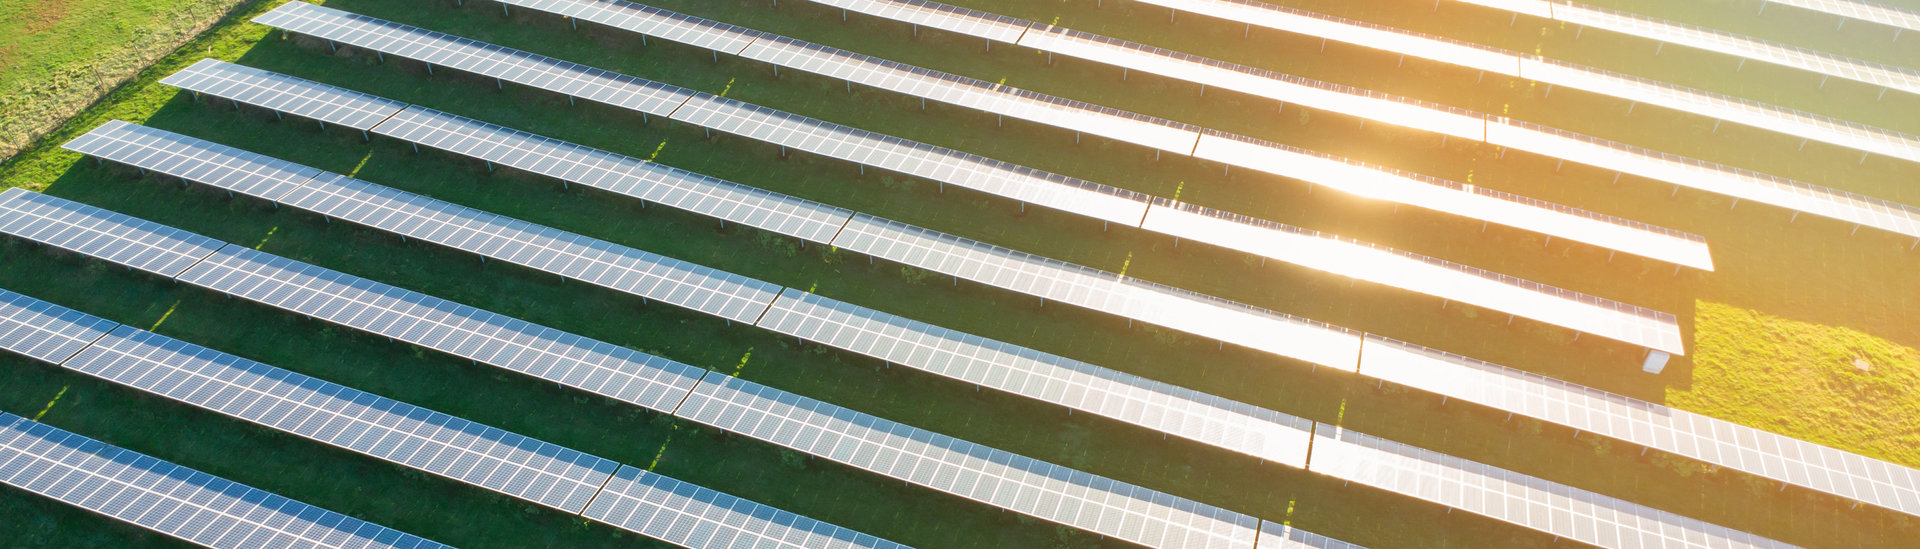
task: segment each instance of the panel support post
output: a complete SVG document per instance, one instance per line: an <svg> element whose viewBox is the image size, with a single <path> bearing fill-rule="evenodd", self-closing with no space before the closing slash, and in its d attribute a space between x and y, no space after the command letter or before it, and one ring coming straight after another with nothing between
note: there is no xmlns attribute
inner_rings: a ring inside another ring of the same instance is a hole
<svg viewBox="0 0 1920 549"><path fill-rule="evenodd" d="M363 136L363 142L370 142L370 136L367 131L363 129L361 132Z"/></svg>
<svg viewBox="0 0 1920 549"><path fill-rule="evenodd" d="M337 45L333 40L328 40L329 48L330 46L331 51L337 53Z"/></svg>
<svg viewBox="0 0 1920 549"><path fill-rule="evenodd" d="M380 64L384 64L384 53L376 51L377 60Z"/></svg>

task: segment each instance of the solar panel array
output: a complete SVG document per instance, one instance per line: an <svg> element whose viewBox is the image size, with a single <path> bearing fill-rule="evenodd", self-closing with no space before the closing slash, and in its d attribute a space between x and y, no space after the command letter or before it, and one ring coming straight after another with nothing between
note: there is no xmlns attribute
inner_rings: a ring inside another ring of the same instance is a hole
<svg viewBox="0 0 1920 549"><path fill-rule="evenodd" d="M681 481L631 466L621 466L583 513L585 517L685 547L793 549L853 549L857 548L902 549L906 546Z"/></svg>
<svg viewBox="0 0 1920 549"><path fill-rule="evenodd" d="M376 133L522 170L650 201L818 243L829 240L851 214L847 210L558 140L415 106L406 110L375 129Z"/></svg>
<svg viewBox="0 0 1920 549"><path fill-rule="evenodd" d="M1920 237L1920 209L1713 163L1679 157L1601 139L1373 92L1230 64L1104 37L1042 25L1019 40L1022 45L1082 58L1374 120L1455 135L1703 190ZM1243 0L1161 0L1155 3L1285 30L1479 68L1492 63L1498 71L1551 84L1642 102L1835 144L1900 157L1920 148L1919 138L1841 120L1547 59ZM1447 199L1435 191L1479 188L1426 177L1386 178L1362 170L1393 174L1398 172L1249 138L1204 131L1193 154L1199 158L1302 180L1369 197L1395 201L1505 224L1532 223L1515 217L1507 205L1470 196ZM1533 231L1699 268L1709 262L1703 247L1678 240L1645 242L1656 235L1596 234L1591 224L1556 218L1564 227L1515 225ZM1515 202L1657 233L1676 232L1497 192ZM897 5L925 5L924 0L814 0L826 4L860 6L859 11L878 15ZM1712 184L1644 166L1677 159L1710 176ZM1535 129L1575 138L1546 148L1515 136ZM1780 185L1802 190L1790 200L1773 194ZM1862 201L1887 204L1877 212L1854 207ZM1458 117L1479 117L1482 131ZM1294 163L1262 162L1272 157L1290 157ZM1488 59L1497 52L1517 65ZM1369 188L1351 183L1355 178L1375 184ZM1439 189L1414 186L1421 183L1441 185ZM1423 197L1424 203L1403 202L1408 198ZM1302 163L1318 166L1318 170L1297 168ZM1526 4L1502 7L1522 10Z"/></svg>
<svg viewBox="0 0 1920 549"><path fill-rule="evenodd" d="M321 285L308 282L303 282L288 285L280 288L267 288L264 293L272 293L276 292L284 296L291 296L297 298L307 298L324 297L331 289ZM233 246L229 246L222 251L223 254L237 249L240 253L246 253L265 257L274 262L299 266L311 271L323 271L320 269L281 258L279 258ZM1371 372L1381 368L1385 368L1388 365L1381 365L1376 363L1384 357L1391 358L1390 354L1375 350L1369 352L1368 356L1369 360L1365 371ZM597 393L626 400L632 403L633 399L620 396L621 394L605 388L596 388L592 386L582 386L579 384L571 384L577 387L581 387ZM265 303L273 304L258 297L253 297L249 294L240 293L230 290L223 290L219 287L215 286L208 286L217 291L223 291ZM1877 463L1872 460L1849 454L1845 454L1846 457L1856 463ZM1543 418L1552 421L1558 421L1564 423L1566 420L1562 417L1548 415ZM201 267L220 263L217 259L201 263ZM465 319L450 317L446 321L453 322L459 322ZM1414 351L1421 351L1422 348L1411 346L1405 346L1405 348ZM1369 336L1369 342L1384 341L1379 338ZM1876 467L1886 468L1891 466L1880 462ZM263 293L261 289L256 288L252 291L256 294ZM548 377L551 379L564 382L566 380L556 377ZM500 365L500 362L489 362L489 364ZM1461 397L1472 400L1472 396L1465 396ZM1402 378L1382 378L1385 379L1394 379L1397 381ZM358 311L349 310L348 313L351 314ZM289 309L298 312L302 312L301 310L295 309ZM1569 387L1577 387L1570 384L1565 385ZM375 319L375 322L381 322L381 319ZM1430 353L1437 353L1433 351L1424 351ZM353 324L345 324L349 326L356 326ZM603 383L600 387L606 387ZM378 293L377 287L375 293ZM192 276L191 272L188 276ZM668 398L672 398L671 394ZM316 299L313 301L320 301Z"/></svg>
<svg viewBox="0 0 1920 549"><path fill-rule="evenodd" d="M1354 371L1358 357L1360 333L1354 331L1225 300L995 246L910 225L860 214L855 216L832 244L837 247L1050 300L1058 301L1341 370Z"/></svg>
<svg viewBox="0 0 1920 549"><path fill-rule="evenodd" d="M1561 537L1603 547L1745 548L1784 548L1792 545L1525 475L1351 431L1323 425L1316 432L1311 471L1518 524Z"/></svg>
<svg viewBox="0 0 1920 549"><path fill-rule="evenodd" d="M179 277L179 281L319 319L589 391L664 413L670 410L705 370L460 304L230 244Z"/></svg>
<svg viewBox="0 0 1920 549"><path fill-rule="evenodd" d="M687 419L893 478L1148 547L1203 549L1252 547L1258 522L1255 518L882 419L724 375L712 375L703 380L677 413Z"/></svg>
<svg viewBox="0 0 1920 549"><path fill-rule="evenodd" d="M116 264L169 277L176 275L213 252L222 243L205 237L129 216L15 187L0 193L0 232L66 250L94 256Z"/></svg>
<svg viewBox="0 0 1920 549"><path fill-rule="evenodd" d="M877 143L870 133L715 97L697 96L673 114L673 118L774 143L919 175L943 176L964 185L1126 224L1139 224L1137 216L1148 208L1146 196L1028 169L989 164L985 177L972 177L983 163L957 152L900 140ZM1230 225L1218 227L1181 224L1148 226L1176 236L1224 246L1339 274L1393 285L1676 354L1686 353L1675 320L1669 315L1434 259L1394 253L1466 284L1394 284L1379 275L1377 265L1333 262L1281 246L1244 246L1245 238L1229 238L1226 233L1279 227L1234 215L1215 215L1213 219L1230 220ZM1402 198L1433 190L1475 197L1487 211L1503 211L1514 204L1555 212L1572 222L1560 222L1564 232L1629 249L1661 249L1651 255L1702 268L1712 267L1704 242L1693 236L1492 191L1396 172L1389 174L1387 185L1415 181L1413 192L1379 193ZM495 157L472 150L501 152L496 143L550 142L543 138L506 130L415 107L404 111L374 131L509 164L519 156ZM1322 161L1360 174L1326 172L1328 182L1353 191L1355 181L1372 182L1376 170L1352 163L1340 163L1315 155L1305 155L1308 161ZM1226 159L1258 166L1299 166L1300 162L1272 160L1270 151L1237 151ZM1375 247L1342 239L1320 241L1358 254L1373 251ZM1540 219L1534 212L1510 212L1494 220L1525 225ZM1440 196L1417 201L1442 208L1469 202ZM783 41L768 38L754 43L748 50ZM1285 148L1274 144L1234 142L1239 145ZM548 172L566 171L566 166L546 164ZM810 234L817 237L837 229L837 225ZM1375 193L1371 185L1357 185L1359 192ZM490 137L445 137L495 133ZM816 48L805 52L836 52ZM1392 281L1425 279L1402 277Z"/></svg>
<svg viewBox="0 0 1920 549"><path fill-rule="evenodd" d="M266 492L0 411L0 482L172 537L208 547L227 549L274 547L297 549L341 548L358 549L427 549L447 547L438 543Z"/></svg>
<svg viewBox="0 0 1920 549"><path fill-rule="evenodd" d="M0 349L52 364L60 364L114 329L119 324L0 288Z"/></svg>
<svg viewBox="0 0 1920 549"><path fill-rule="evenodd" d="M1401 287L1504 311L1677 354L1684 354L1676 323L1666 315L1437 260L1395 252L1396 256L1418 261L1418 265L1467 281L1470 285L1393 284ZM957 176L961 169L983 165L957 152L924 146L908 151L882 145L911 143L873 143L866 133L820 122L800 132L795 128L816 121L726 100L696 96L673 117L806 150L833 150L841 156L860 156L871 162L880 150L892 154L893 160L874 163L890 168L903 167L911 174L915 165ZM583 156L629 166L654 166L645 162L416 107L405 110L374 131L562 177L581 171L572 164L545 162L549 156ZM1085 182L1028 170L996 170L987 175L1015 175L1018 179L951 177L1011 194L1132 224L1145 207L1145 197ZM826 243L843 222L844 211L709 178L679 177L672 180L702 183L704 188L736 189L778 209L723 209L710 202L695 210L763 227L776 226L786 234ZM1243 245L1248 239L1224 237L1230 232L1285 227L1239 216L1216 215L1229 224L1200 228L1193 224L1147 224L1175 236L1200 240L1345 275L1386 283L1373 266L1328 261L1284 247ZM1361 242L1342 239L1320 241L1361 253L1378 250ZM540 149L561 151L537 156L517 152ZM1705 245L1696 238L1682 241L1697 247L1703 258ZM944 160L961 164L950 171L936 163ZM572 176L577 179L605 182L605 177ZM1514 306L1523 301L1547 304L1534 307ZM1616 227L1604 223L1596 228L1603 233ZM1473 292L1457 291L1485 281ZM631 184L612 186L632 193ZM641 195L664 201L655 192Z"/></svg>
<svg viewBox="0 0 1920 549"><path fill-rule="evenodd" d="M693 418L687 406L696 400L711 400L694 392L696 387L740 387L746 382L606 344L257 251L229 244L178 278L182 282L507 369L511 369L620 400L727 429L714 421L737 421L738 415L714 416L723 407L710 403L701 408L708 419ZM1136 540L1163 540L1169 544L1155 547L1212 547L1197 542L1251 548L1255 518L901 425L783 392L782 404L832 412L836 419L872 426L888 426L895 435L868 441L895 445L875 450L901 455L923 449L915 444L931 441L969 450L972 457L942 452L914 454L929 467L919 472L910 467L877 472L946 491L955 485L933 484L924 476L936 468L954 470L981 465L977 458L1022 464L1040 476L1023 476L1014 480L1048 485L1054 491L1041 493L1026 489L1018 500L991 490L1000 481L967 476L985 484L963 495L993 496L980 501L1096 532ZM1097 498L1077 489L1080 485L1108 490ZM636 356L651 360L652 364L627 359L625 367L615 364L619 358ZM848 455L836 450L819 456L843 461ZM645 395L636 396L636 385L647 385ZM761 432L756 438L791 435ZM819 447L795 448L806 451L828 451ZM730 380L701 380L703 376ZM1086 514L1073 513L1084 506Z"/></svg>
<svg viewBox="0 0 1920 549"><path fill-rule="evenodd" d="M787 288L757 325L771 330L955 379L1087 412L1296 467L1304 467L1312 425L1308 420L1014 345L956 331Z"/></svg>
<svg viewBox="0 0 1920 549"><path fill-rule="evenodd" d="M687 278L702 279L693 296L728 296L726 292L751 294L751 299L706 298L704 302L720 301L724 307L693 306L695 310L768 328L948 376L1063 405L1286 464L1304 466L1309 423L1298 418L979 337L955 332L787 288L778 307L768 310L778 286L677 261L633 249L455 205L326 172L281 198L284 204L620 290L637 296L695 301L671 284ZM214 150L202 141L186 138L165 141L185 154L217 166L267 159L251 152ZM638 262L672 272L661 274L632 267ZM916 350L903 343L912 336ZM875 346L875 334L887 339ZM555 253L571 260L547 258Z"/></svg>
<svg viewBox="0 0 1920 549"><path fill-rule="evenodd" d="M1699 460L1703 462L1920 516L1920 470L1914 469L1741 425L1510 368L1370 335L1364 344L1361 374L1455 398Z"/></svg>
<svg viewBox="0 0 1920 549"><path fill-rule="evenodd" d="M406 104L286 76L276 73L212 59L205 59L162 79L162 84L213 95L256 106L336 124L364 131L368 130L404 108Z"/></svg>
<svg viewBox="0 0 1920 549"><path fill-rule="evenodd" d="M452 479L688 547L701 548L767 547L901 549L901 545L562 447L122 325L70 358L50 362L145 392L375 458ZM0 334L32 329L51 319L60 326L109 325L113 323L0 289ZM8 314L16 309L48 314Z"/></svg>
<svg viewBox="0 0 1920 549"><path fill-rule="evenodd" d="M578 513L613 473L617 463L565 448L141 330L123 326L65 363L68 368L184 403L414 469L421 470L570 513Z"/></svg>
<svg viewBox="0 0 1920 549"><path fill-rule="evenodd" d="M1787 5L1895 27L1897 29L1920 31L1920 13L1881 4L1859 0L1764 0L1770 3Z"/></svg>
<svg viewBox="0 0 1920 549"><path fill-rule="evenodd" d="M1198 127L1026 91L888 61L764 33L741 51L721 50L751 58L908 94L998 113L1181 154L1192 154ZM1515 207L1545 209L1530 216L1504 215L1495 220L1556 236L1700 268L1711 268L1704 244L1691 235L1507 194L1481 192L1478 201L1427 200L1421 205L1477 218ZM860 154L868 149L837 126L711 97L697 97L675 114L676 119L798 148L814 145L810 152L900 171L897 156ZM1069 193L1068 197L1041 196L1066 202L1035 202L1112 221L1134 223L1128 212L1141 206L1083 193ZM1424 191L1443 194L1465 192L1472 187L1424 178L1401 177L1401 173L1269 143L1286 152L1322 158L1357 168L1378 170L1399 185L1444 183ZM546 0L528 3L552 13L565 14L612 10L617 2L578 0ZM1250 163L1256 169L1346 190L1353 186L1343 179L1322 180L1319 173L1290 170L1285 163ZM732 26L674 14L674 36L691 33L690 26L709 25L721 33ZM659 24L626 24L620 28L641 33L661 33ZM925 166L945 173L966 173L976 168L961 161L948 172L944 166ZM634 7L618 8L662 18L660 9ZM763 119L777 117L782 124L813 126L800 133ZM1401 193L1363 190L1368 195L1396 201ZM1619 226L1601 228L1598 235L1582 226L1602 221ZM1023 199L1034 198L1001 190L986 191ZM1485 204L1487 198L1498 198L1512 203ZM1223 158L1231 164L1240 161L1239 155ZM1585 219L1559 220L1565 214ZM1480 139L1484 131L1476 129L1473 138ZM353 37L343 34L334 37L345 41ZM1472 123L1477 128L1484 123L1476 118ZM632 18L611 18L616 23Z"/></svg>

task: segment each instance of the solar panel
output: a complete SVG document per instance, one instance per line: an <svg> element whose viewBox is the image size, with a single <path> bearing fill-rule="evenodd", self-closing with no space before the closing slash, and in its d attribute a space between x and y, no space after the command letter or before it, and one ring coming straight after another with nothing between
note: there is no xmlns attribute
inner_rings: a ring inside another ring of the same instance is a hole
<svg viewBox="0 0 1920 549"><path fill-rule="evenodd" d="M1030 26L1029 22L996 14L937 3L914 0L812 0L818 3L882 18L896 20L1004 43L1015 43Z"/></svg>
<svg viewBox="0 0 1920 549"><path fill-rule="evenodd" d="M1895 27L1897 29L1920 31L1920 13L1877 3L1855 0L1765 0L1770 3L1787 5Z"/></svg>
<svg viewBox="0 0 1920 549"><path fill-rule="evenodd" d="M1187 291L982 243L910 225L860 214L855 216L832 244L838 247L1033 296L1059 301L1320 365L1353 371L1358 359L1360 332L1354 331Z"/></svg>
<svg viewBox="0 0 1920 549"><path fill-rule="evenodd" d="M903 545L794 514L629 466L622 466L583 514L588 518L685 547L734 548L761 548L906 549Z"/></svg>
<svg viewBox="0 0 1920 549"><path fill-rule="evenodd" d="M1787 548L1791 545L1549 481L1343 429L1323 425L1317 429L1310 471L1479 514L1584 543L1604 547L1738 547Z"/></svg>
<svg viewBox="0 0 1920 549"><path fill-rule="evenodd" d="M592 22L702 48L735 54L765 34L759 31L622 1L596 0L503 0L504 4Z"/></svg>
<svg viewBox="0 0 1920 549"><path fill-rule="evenodd" d="M341 88L209 58L204 59L161 80L162 84L213 95L260 107L366 131L401 109L407 104Z"/></svg>
<svg viewBox="0 0 1920 549"><path fill-rule="evenodd" d="M592 392L661 412L671 411L702 373L702 369L460 304L230 244L179 277L180 281L330 322Z"/></svg>
<svg viewBox="0 0 1920 549"><path fill-rule="evenodd" d="M120 265L169 277L174 276L213 252L222 243L199 235L87 205L15 187L0 193L0 233L96 257Z"/></svg>
<svg viewBox="0 0 1920 549"><path fill-rule="evenodd" d="M618 467L615 462L476 423L133 328L123 326L65 363L68 368L187 404L414 469L424 471L570 513L579 513Z"/></svg>
<svg viewBox="0 0 1920 549"><path fill-rule="evenodd" d="M654 163L415 106L400 113L375 129L375 133L490 162L653 202L814 242L827 242L852 214L847 210Z"/></svg>
<svg viewBox="0 0 1920 549"><path fill-rule="evenodd" d="M1674 354L1685 354L1683 336L1673 315L1424 256L1344 238L1212 210L1207 210L1167 201L1150 210L1143 227L1174 236L1205 235L1200 240L1262 256L1282 258L1291 263L1393 287L1446 298Z"/></svg>
<svg viewBox="0 0 1920 549"><path fill-rule="evenodd" d="M741 56L887 90L1038 123L1077 131L1183 155L1190 153L1199 130L1196 126L1042 94L1007 86L903 64L770 34L742 51Z"/></svg>
<svg viewBox="0 0 1920 549"><path fill-rule="evenodd" d="M779 291L779 286L659 255L334 174L328 172L284 198L287 205L551 273L573 278L740 322L752 323L764 312Z"/></svg>
<svg viewBox="0 0 1920 549"><path fill-rule="evenodd" d="M703 379L677 413L684 418L903 481L1148 547L1196 549L1252 548L1258 520L1248 516L874 417L723 375L711 375Z"/></svg>
<svg viewBox="0 0 1920 549"><path fill-rule="evenodd" d="M959 380L1071 408L1295 467L1305 467L1311 421L1077 361L888 314L788 288L758 324L763 328Z"/></svg>
<svg viewBox="0 0 1920 549"><path fill-rule="evenodd" d="M1778 481L1920 516L1920 470L1914 469L1728 422L1503 366L1370 335L1364 344L1361 374L1584 431L1594 433Z"/></svg>
<svg viewBox="0 0 1920 549"><path fill-rule="evenodd" d="M1137 226L1147 208L1147 195L1063 176L943 148L821 121L764 107L716 97L705 96L693 98L673 115L677 120L812 153L912 175L1128 226Z"/></svg>
<svg viewBox="0 0 1920 549"><path fill-rule="evenodd" d="M1256 549L1365 549L1361 546L1338 540L1269 521L1262 521Z"/></svg>
<svg viewBox="0 0 1920 549"><path fill-rule="evenodd" d="M4 289L0 289L0 349L52 364L60 364L116 327L119 324Z"/></svg>
<svg viewBox="0 0 1920 549"><path fill-rule="evenodd" d="M547 91L580 97L664 117L695 93L685 89L445 34L306 3L289 2L255 18L253 22L299 33L493 78L508 79Z"/></svg>
<svg viewBox="0 0 1920 549"><path fill-rule="evenodd" d="M113 120L63 145L66 149L103 159L272 201L317 175L321 170L259 155L243 157L243 151L161 130L117 120ZM187 150L215 152L234 158L234 164L213 164L183 153Z"/></svg>
<svg viewBox="0 0 1920 549"><path fill-rule="evenodd" d="M0 482L150 530L206 547L241 549L272 547L296 549L342 547L360 549L426 549L447 547L431 541L266 492L6 413L0 413Z"/></svg>

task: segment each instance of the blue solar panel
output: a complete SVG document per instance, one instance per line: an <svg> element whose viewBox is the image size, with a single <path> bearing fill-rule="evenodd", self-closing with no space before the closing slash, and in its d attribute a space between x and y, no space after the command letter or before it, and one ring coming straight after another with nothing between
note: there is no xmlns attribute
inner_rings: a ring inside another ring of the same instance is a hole
<svg viewBox="0 0 1920 549"><path fill-rule="evenodd" d="M116 327L116 323L0 288L0 350L9 351L52 364L60 364Z"/></svg>

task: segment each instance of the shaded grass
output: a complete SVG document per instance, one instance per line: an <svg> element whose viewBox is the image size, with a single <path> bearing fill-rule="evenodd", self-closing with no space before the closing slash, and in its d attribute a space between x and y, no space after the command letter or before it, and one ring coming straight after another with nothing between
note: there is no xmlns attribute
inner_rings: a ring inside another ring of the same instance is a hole
<svg viewBox="0 0 1920 549"><path fill-rule="evenodd" d="M1851 448L1866 455L1900 463L1920 463L1920 351L1852 329L1801 322L1731 305L1703 301L1698 308L1694 383L1684 390L1669 390L1668 399L1675 406L1821 444Z"/></svg>

